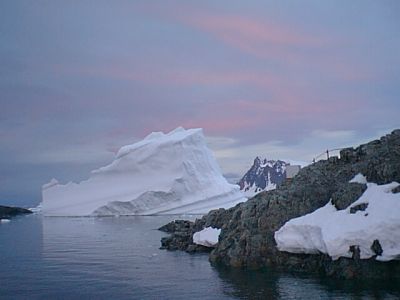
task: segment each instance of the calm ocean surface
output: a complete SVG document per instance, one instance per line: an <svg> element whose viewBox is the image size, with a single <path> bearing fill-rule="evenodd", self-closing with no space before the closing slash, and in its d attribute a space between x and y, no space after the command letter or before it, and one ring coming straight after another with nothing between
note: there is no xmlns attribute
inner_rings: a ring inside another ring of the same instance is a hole
<svg viewBox="0 0 400 300"><path fill-rule="evenodd" d="M303 277L287 274L279 274L272 272L255 272L214 268L209 263L206 255L192 255L181 252L171 252L158 249L160 245L160 238L165 234L155 229L169 221L174 217L67 218L53 218L34 215L14 219L8 223L0 224L0 299L400 299L400 287L388 282L364 283L348 281L339 281L314 277Z"/></svg>

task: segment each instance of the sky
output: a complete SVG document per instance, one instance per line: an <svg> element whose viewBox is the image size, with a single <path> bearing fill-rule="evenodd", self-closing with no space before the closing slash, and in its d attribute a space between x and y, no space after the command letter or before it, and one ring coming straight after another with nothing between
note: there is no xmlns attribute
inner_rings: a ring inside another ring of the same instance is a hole
<svg viewBox="0 0 400 300"><path fill-rule="evenodd" d="M62 182L77 181L88 178L90 170L110 163L119 147L138 141L153 131L167 132L179 126L187 128L203 128L208 142L224 173L230 177L238 177L248 169L257 155L271 159L283 159L308 162L326 149L352 146L375 139L400 127L400 2L396 0L332 0L242 1L230 0L210 1L172 0L114 1L2 0L0 8L0 204L28 205L40 203L42 185L54 177Z"/></svg>

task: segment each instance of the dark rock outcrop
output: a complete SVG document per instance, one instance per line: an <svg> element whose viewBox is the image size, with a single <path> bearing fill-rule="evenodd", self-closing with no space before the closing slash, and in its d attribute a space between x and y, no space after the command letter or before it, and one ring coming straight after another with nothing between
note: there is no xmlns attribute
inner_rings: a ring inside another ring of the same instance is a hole
<svg viewBox="0 0 400 300"><path fill-rule="evenodd" d="M179 250L188 251L189 247L190 247L191 252L200 252L204 250L200 246L197 250L197 245L193 244L192 237L195 231L193 230L194 222L183 220L175 220L159 228L159 230L170 233L170 236L164 237L161 240L161 249L175 250Z"/></svg>
<svg viewBox="0 0 400 300"><path fill-rule="evenodd" d="M322 254L295 254L278 251L273 234L289 220L310 213L323 206L332 200L338 209L346 208L359 198L365 190L365 185L349 182L356 174L360 173L367 177L367 181L382 184L386 184L395 181L400 182L400 130L396 130L378 140L354 148L348 148L341 151L340 158L334 157L324 161L319 161L303 169L290 181L285 181L276 190L268 192L262 192L246 202L227 210L216 219L222 222L217 225L222 229L217 246L210 254L211 263L239 267L253 268L272 267L286 270L311 272L345 278L364 277L376 278L389 277L400 279L400 261L380 262L371 259L362 261L357 254L357 245L354 245L353 259L343 258L333 261L329 256ZM195 222L193 226L204 226L207 220L211 220L216 212L211 212L200 220ZM378 245L370 245L379 252Z"/></svg>
<svg viewBox="0 0 400 300"><path fill-rule="evenodd" d="M18 215L25 214L30 214L33 212L27 209L17 207L1 206L0 207L0 219L5 218L10 218Z"/></svg>
<svg viewBox="0 0 400 300"><path fill-rule="evenodd" d="M380 240L374 240L373 244L371 246L371 250L377 255L381 255L383 252L383 250L379 241Z"/></svg>
<svg viewBox="0 0 400 300"><path fill-rule="evenodd" d="M335 209L341 210L346 208L358 199L364 192L367 188L366 184L354 183L346 183L341 186L339 186L337 191L333 193L331 197L333 205L337 208Z"/></svg>
<svg viewBox="0 0 400 300"><path fill-rule="evenodd" d="M350 212L351 214L355 214L358 211L365 211L368 206L368 203L360 203L360 204L350 207Z"/></svg>
<svg viewBox="0 0 400 300"><path fill-rule="evenodd" d="M400 186L398 186L391 191L394 193L400 193Z"/></svg>

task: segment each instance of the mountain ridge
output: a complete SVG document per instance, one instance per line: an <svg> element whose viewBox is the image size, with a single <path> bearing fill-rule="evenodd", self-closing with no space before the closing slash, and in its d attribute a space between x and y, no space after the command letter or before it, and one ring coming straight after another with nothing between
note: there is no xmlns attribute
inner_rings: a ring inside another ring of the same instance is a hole
<svg viewBox="0 0 400 300"><path fill-rule="evenodd" d="M264 190L268 191L274 189L284 181L286 177L286 166L291 164L282 160L268 160L259 156L254 159L253 164L250 168L240 180L238 184L247 197L251 197L255 195Z"/></svg>

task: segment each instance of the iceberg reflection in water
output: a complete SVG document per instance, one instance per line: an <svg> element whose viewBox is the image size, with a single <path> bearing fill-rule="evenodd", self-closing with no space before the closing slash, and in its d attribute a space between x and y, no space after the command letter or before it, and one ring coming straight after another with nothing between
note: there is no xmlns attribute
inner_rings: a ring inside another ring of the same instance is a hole
<svg viewBox="0 0 400 300"><path fill-rule="evenodd" d="M363 284L308 277L300 277L284 274L217 268L210 265L206 255L191 255L186 253L159 250L160 238L166 234L155 229L175 218L175 216L150 217L63 218L53 217L42 217L37 215L14 219L9 223L0 226L0 250L2 265L0 272L0 294L2 299L110 299L294 299L353 299L358 297L362 299L398 299L400 295L399 287L389 283Z"/></svg>

